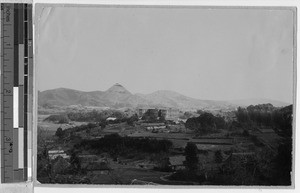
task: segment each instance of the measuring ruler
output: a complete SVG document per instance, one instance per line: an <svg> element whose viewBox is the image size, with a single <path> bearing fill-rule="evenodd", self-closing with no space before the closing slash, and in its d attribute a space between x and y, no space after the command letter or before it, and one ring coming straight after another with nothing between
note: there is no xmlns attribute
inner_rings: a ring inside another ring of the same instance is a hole
<svg viewBox="0 0 300 193"><path fill-rule="evenodd" d="M31 100L29 100L33 92L31 84L32 84L32 73L33 75L32 62L32 6L31 4L3 3L1 5L1 183L23 182L28 180L28 130L30 110Z"/></svg>

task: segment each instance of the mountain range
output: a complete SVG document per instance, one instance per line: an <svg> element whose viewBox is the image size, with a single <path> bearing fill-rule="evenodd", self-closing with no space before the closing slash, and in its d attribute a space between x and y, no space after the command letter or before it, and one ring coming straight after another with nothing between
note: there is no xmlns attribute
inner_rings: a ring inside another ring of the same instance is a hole
<svg viewBox="0 0 300 193"><path fill-rule="evenodd" d="M133 94L121 85L117 83L105 91L95 91L87 92L64 88L60 88L38 92L38 102L39 106L67 106L74 105L91 106L100 107L121 108L125 107L132 108L165 108L190 109L222 109L235 108L239 106L243 106L270 103L278 107L290 105L287 103L266 99L256 99L236 100L228 101L206 100L202 100L188 97L174 91L162 90L157 91L150 94Z"/></svg>

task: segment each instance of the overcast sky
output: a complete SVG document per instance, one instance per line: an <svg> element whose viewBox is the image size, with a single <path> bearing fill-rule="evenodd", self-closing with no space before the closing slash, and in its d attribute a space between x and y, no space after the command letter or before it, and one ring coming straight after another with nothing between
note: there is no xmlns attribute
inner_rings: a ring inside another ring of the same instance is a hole
<svg viewBox="0 0 300 193"><path fill-rule="evenodd" d="M146 94L159 90L172 90L193 98L204 99L224 100L254 98L267 98L292 103L293 79L293 12L289 10L243 9L178 8L145 8L121 7L117 8L107 7L58 7L42 9L38 15L36 40L37 76L37 86L39 91L62 87L85 91L106 90L114 84L119 83L133 93L142 93Z"/></svg>

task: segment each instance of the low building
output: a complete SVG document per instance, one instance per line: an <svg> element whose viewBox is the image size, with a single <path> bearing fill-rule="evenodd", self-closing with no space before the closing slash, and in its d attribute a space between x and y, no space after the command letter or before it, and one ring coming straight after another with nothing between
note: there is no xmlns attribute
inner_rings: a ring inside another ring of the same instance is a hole
<svg viewBox="0 0 300 193"><path fill-rule="evenodd" d="M141 126L145 128L146 128L146 130L150 131L154 130L158 130L165 129L166 127L165 123L142 123Z"/></svg>
<svg viewBox="0 0 300 193"><path fill-rule="evenodd" d="M137 110L138 119L139 118L141 118L148 109L144 108L141 108Z"/></svg>
<svg viewBox="0 0 300 193"><path fill-rule="evenodd" d="M177 122L175 123L186 123L187 119L178 118Z"/></svg>
<svg viewBox="0 0 300 193"><path fill-rule="evenodd" d="M169 157L169 159L171 166L173 170L178 170L185 169L184 163L185 159L185 156L179 155L181 156L173 156Z"/></svg>
<svg viewBox="0 0 300 193"><path fill-rule="evenodd" d="M175 124L177 125L168 125L167 127L170 131L170 132L174 133L178 132L185 131L185 126L180 124Z"/></svg>
<svg viewBox="0 0 300 193"><path fill-rule="evenodd" d="M168 120L178 121L180 114L180 113L179 109L174 109L170 108L166 110L166 114L165 119Z"/></svg>
<svg viewBox="0 0 300 193"><path fill-rule="evenodd" d="M65 159L69 158L70 156L67 155L64 151L65 150L49 150L48 153L50 159L54 159L60 156Z"/></svg>
<svg viewBox="0 0 300 193"><path fill-rule="evenodd" d="M108 121L114 121L118 118L113 117L109 117L105 120Z"/></svg>
<svg viewBox="0 0 300 193"><path fill-rule="evenodd" d="M180 117L180 113L179 109L167 108L141 108L137 110L138 117L140 118L144 116L146 112L155 116L159 118L164 118L166 120L178 121L179 115Z"/></svg>
<svg viewBox="0 0 300 193"><path fill-rule="evenodd" d="M158 131L162 130L166 128L166 126L148 126L145 128L149 131L157 130Z"/></svg>

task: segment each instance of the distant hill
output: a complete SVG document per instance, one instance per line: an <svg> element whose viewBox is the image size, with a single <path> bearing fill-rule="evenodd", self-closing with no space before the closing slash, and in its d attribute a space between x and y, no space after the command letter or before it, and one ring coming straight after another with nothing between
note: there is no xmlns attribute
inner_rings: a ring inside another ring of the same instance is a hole
<svg viewBox="0 0 300 193"><path fill-rule="evenodd" d="M216 109L235 108L238 106L244 106L266 103L271 103L275 106L286 106L283 102L268 100L245 100L227 101L205 100L196 99L188 97L173 91L161 90L148 94L133 94L121 85L120 84L116 84L105 91L97 91L87 92L63 88L48 90L38 93L38 102L39 106L47 107L48 106L68 106L72 105L93 106L99 107L122 108L126 107L131 108L143 107L144 108L150 107L155 108L165 108L192 109Z"/></svg>
<svg viewBox="0 0 300 193"><path fill-rule="evenodd" d="M276 107L282 107L290 105L291 104L280 101L269 99L241 99L239 100L231 100L227 102L231 102L229 103L239 106L244 106L245 108L245 106L261 104L267 104L269 103Z"/></svg>
<svg viewBox="0 0 300 193"><path fill-rule="evenodd" d="M229 103L225 101L204 100L195 99L190 97L188 97L173 91L164 90L160 90L147 95L141 94L137 95L149 101L158 106L163 106L172 108L185 109L206 109L225 108L234 107Z"/></svg>

